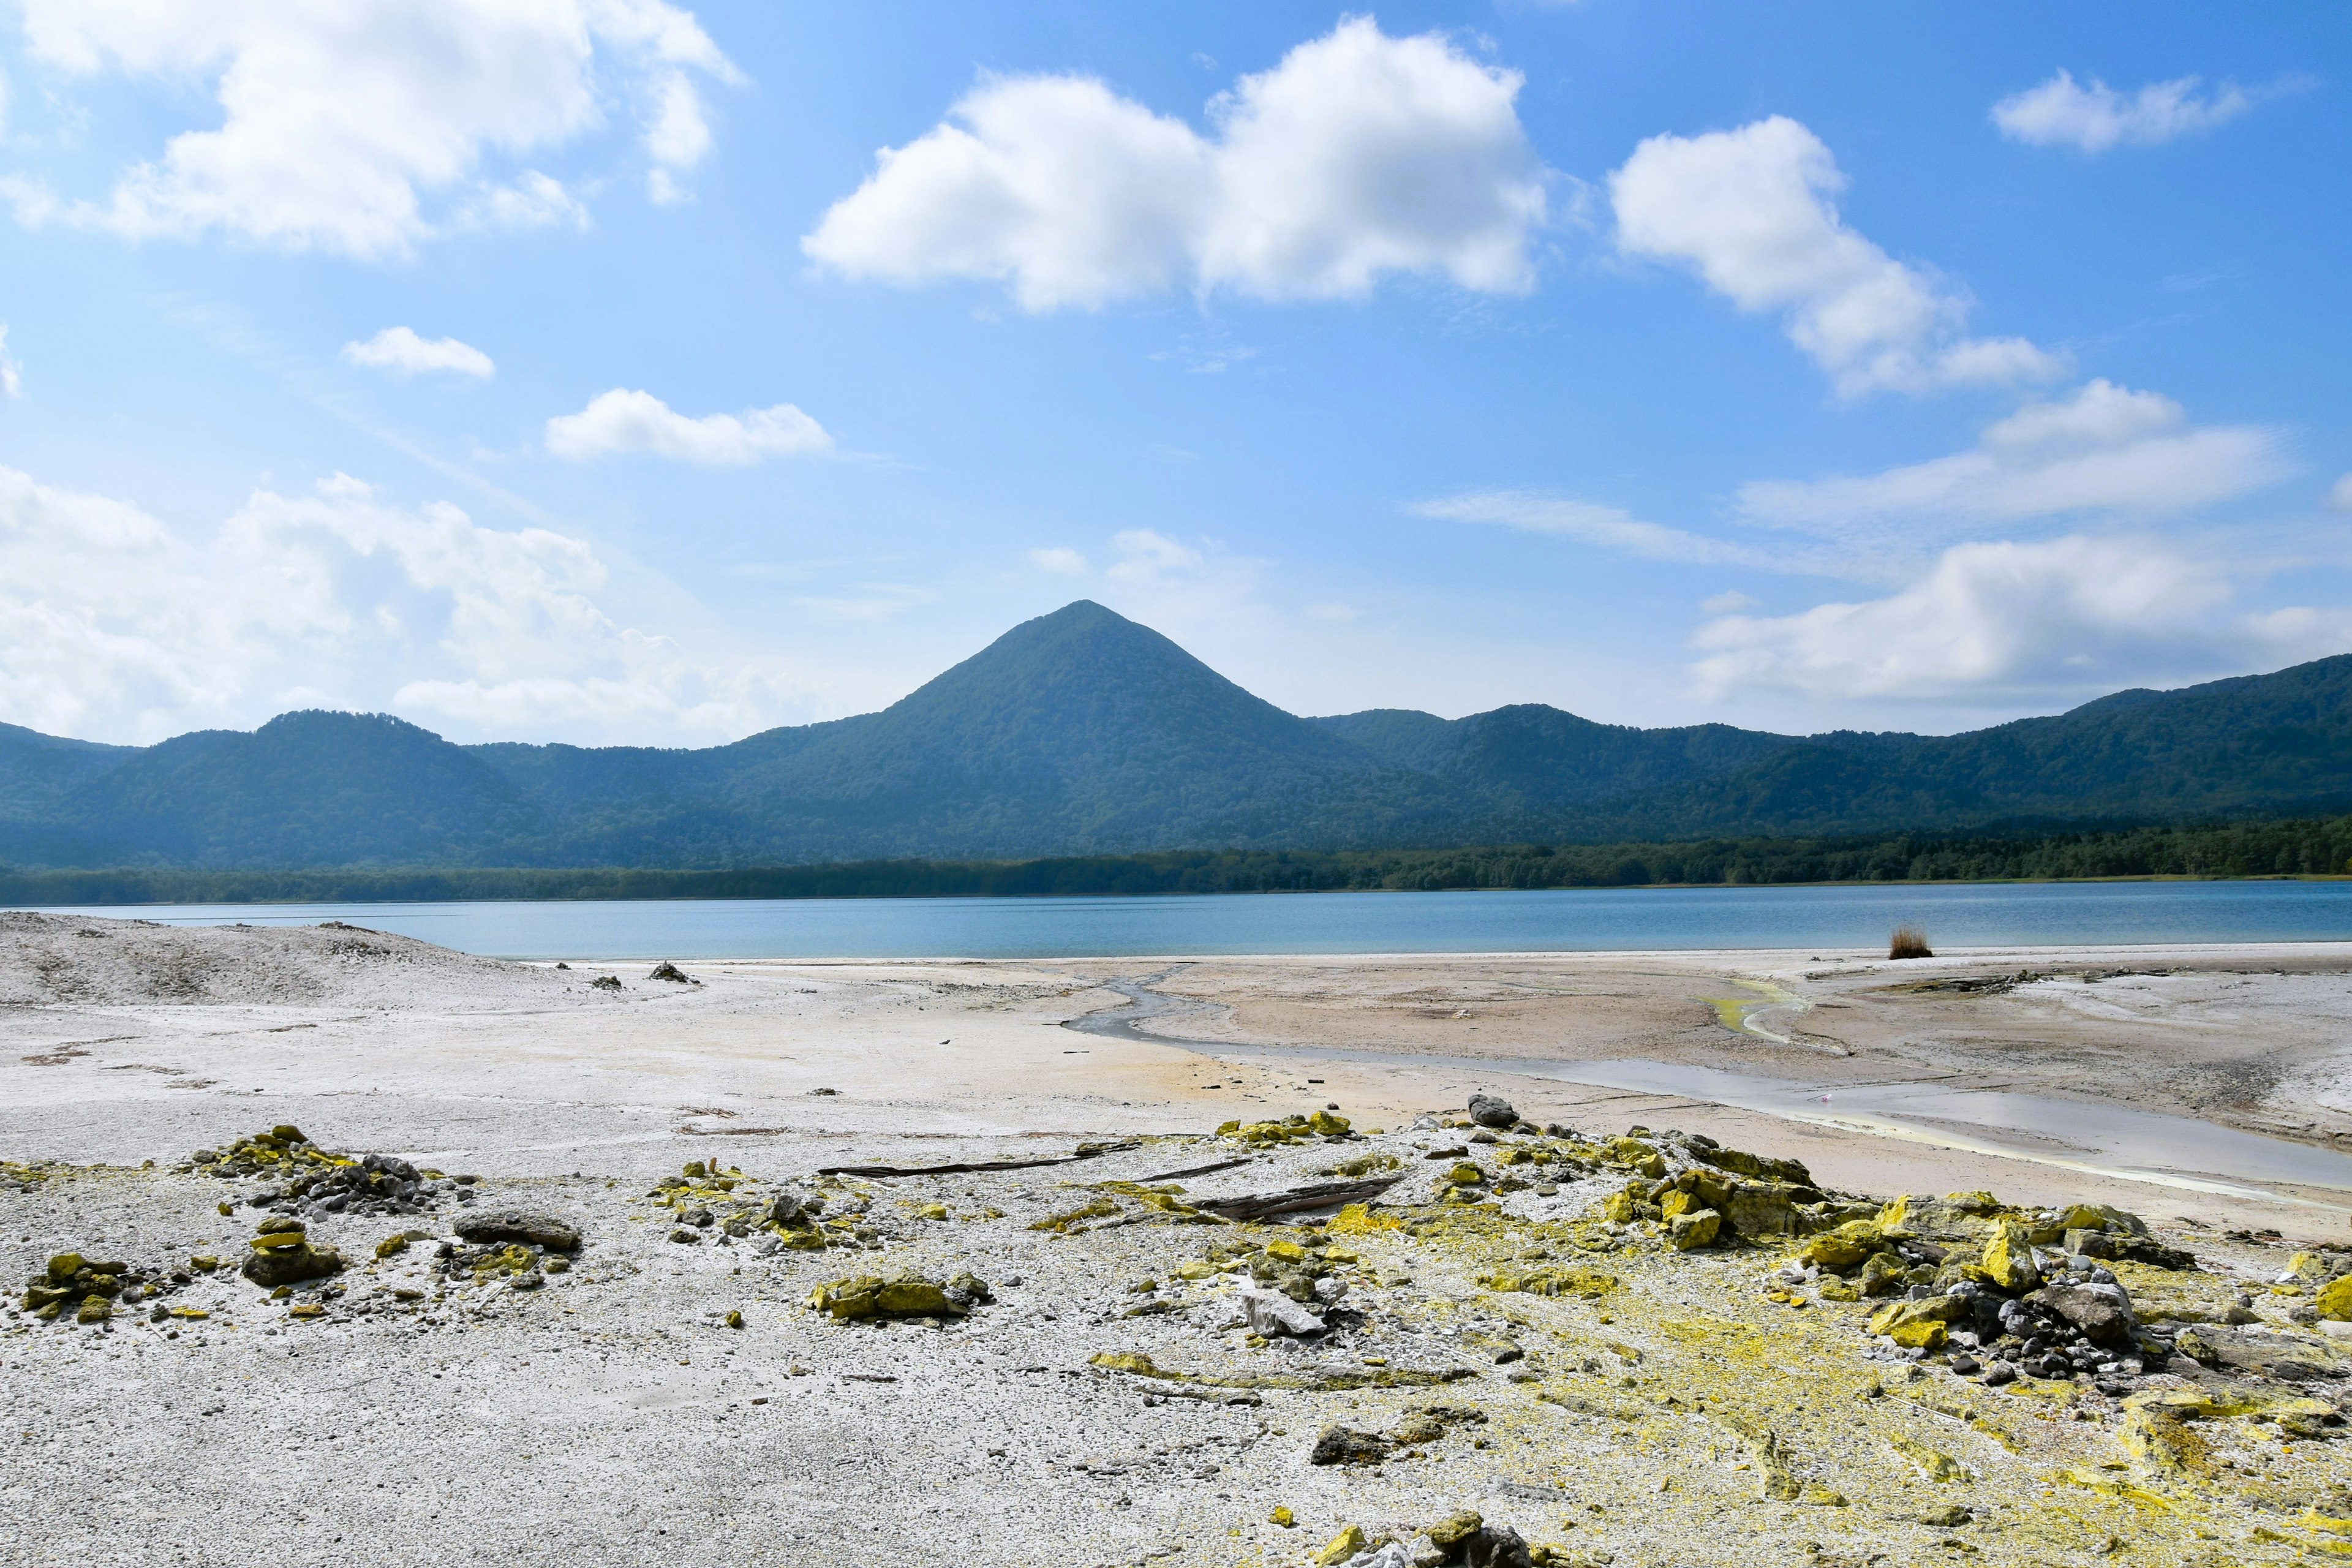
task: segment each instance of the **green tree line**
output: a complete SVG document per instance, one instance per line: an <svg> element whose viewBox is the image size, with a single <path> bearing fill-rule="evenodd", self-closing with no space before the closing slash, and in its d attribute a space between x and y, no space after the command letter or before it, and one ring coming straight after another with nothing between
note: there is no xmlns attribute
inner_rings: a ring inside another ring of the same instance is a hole
<svg viewBox="0 0 2352 1568"><path fill-rule="evenodd" d="M13 906L141 903L1066 896L1206 893L1533 889L2160 877L2227 878L2352 874L2352 816L2318 819L1959 836L1918 834L1871 838L1726 838L1597 846L1530 845L1340 852L1199 851L1006 861L896 860L717 870L512 868L193 872L166 869L0 870L0 901Z"/></svg>

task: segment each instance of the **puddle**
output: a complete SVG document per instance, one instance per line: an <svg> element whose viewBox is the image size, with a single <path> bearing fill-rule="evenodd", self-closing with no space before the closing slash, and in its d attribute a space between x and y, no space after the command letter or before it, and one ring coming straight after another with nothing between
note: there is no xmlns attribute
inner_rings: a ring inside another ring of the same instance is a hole
<svg viewBox="0 0 2352 1568"><path fill-rule="evenodd" d="M1082 1033L1197 1050L1221 1058L1276 1060L1332 1060L1463 1075L1488 1071L1703 1100L1827 1126L2189 1191L2341 1209L2352 1205L2352 1155L2188 1118L2134 1110L2105 1102L1927 1082L1846 1085L1815 1083L1643 1059L1585 1061L1472 1058L1331 1048L1253 1046L1139 1030L1141 1023L1221 1013L1223 1008L1153 992L1155 977L1110 983L1132 1005L1069 1021L1065 1026ZM1755 1014L1787 1005L1768 993L1762 999L1738 998L1717 1003L1720 1013L1747 1008L1738 1026L1747 1026ZM2315 1201L2281 1188L2319 1189L2343 1194L2346 1202Z"/></svg>
<svg viewBox="0 0 2352 1568"><path fill-rule="evenodd" d="M2275 1186L2330 1189L2352 1198L2352 1155L2184 1117L2138 1110L2105 1102L1920 1082L1840 1086L1798 1082L1733 1071L1635 1059L1594 1062L1514 1064L1536 1075L1630 1090L1685 1096L1802 1121L2189 1190L2240 1196L2282 1198Z"/></svg>
<svg viewBox="0 0 2352 1568"><path fill-rule="evenodd" d="M1713 1007L1722 1026L1736 1033L1745 1033L1785 1046L1796 1044L1791 1036L1771 1026L1775 1021L1792 1026L1795 1018L1811 1008L1811 1002L1771 982L1747 978L1737 978L1734 983L1759 994L1749 997L1702 997L1697 999ZM1786 1015L1776 1020L1775 1014Z"/></svg>

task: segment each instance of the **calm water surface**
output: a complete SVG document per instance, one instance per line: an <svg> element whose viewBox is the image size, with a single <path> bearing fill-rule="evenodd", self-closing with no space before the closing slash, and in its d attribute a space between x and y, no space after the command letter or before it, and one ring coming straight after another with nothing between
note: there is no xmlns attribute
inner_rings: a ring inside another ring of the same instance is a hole
<svg viewBox="0 0 2352 1568"><path fill-rule="evenodd" d="M310 924L334 919L481 954L517 959L949 957L1013 958L1310 952L1413 952L1875 947L1903 921L1922 924L1934 942L1951 947L2352 940L2352 882L2183 882L1686 889L1076 898L395 903L151 906L55 910L183 923Z"/></svg>

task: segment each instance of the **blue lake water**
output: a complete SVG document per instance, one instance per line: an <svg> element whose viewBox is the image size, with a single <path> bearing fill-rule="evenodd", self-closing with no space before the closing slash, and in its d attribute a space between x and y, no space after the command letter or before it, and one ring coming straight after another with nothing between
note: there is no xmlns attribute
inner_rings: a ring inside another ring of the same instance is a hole
<svg viewBox="0 0 2352 1568"><path fill-rule="evenodd" d="M486 955L522 959L951 957L1004 958L1279 953L1881 948L1896 922L1918 923L1938 947L2352 940L2352 882L2238 881L1595 889L1075 898L383 903L87 907L55 911L189 923L310 924L334 919Z"/></svg>

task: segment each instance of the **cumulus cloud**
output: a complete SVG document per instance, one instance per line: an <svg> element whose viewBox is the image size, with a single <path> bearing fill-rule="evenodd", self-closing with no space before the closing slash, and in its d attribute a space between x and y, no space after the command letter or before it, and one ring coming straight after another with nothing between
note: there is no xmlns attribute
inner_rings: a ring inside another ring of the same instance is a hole
<svg viewBox="0 0 2352 1568"><path fill-rule="evenodd" d="M1863 545L1927 537L1966 527L2088 511L2143 519L2181 513L2265 487L2291 473L2283 432L2260 426L2191 427L2180 405L2158 394L2131 390L2098 378L2058 400L2030 404L1988 427L1975 449L1875 474L1800 481L1755 481L1740 488L1737 507L1748 521L1806 531Z"/></svg>
<svg viewBox="0 0 2352 1568"><path fill-rule="evenodd" d="M2045 82L1997 102L1990 112L1993 123L2010 139L2032 145L2064 145L2093 155L2124 144L2154 145L2222 124L2252 108L2252 99L2235 85L2225 85L2210 95L2199 96L2200 79L2192 76L2150 84L2131 94L2120 93L2095 78L2081 85L2063 68Z"/></svg>
<svg viewBox="0 0 2352 1568"><path fill-rule="evenodd" d="M209 536L190 537L123 501L43 486L21 471L0 468L0 720L53 732L141 742L203 725L250 724L294 704L395 708L428 721L438 715L492 735L726 739L774 721L800 703L776 672L695 658L668 638L623 625L606 606L609 571L587 543L546 529L487 529L451 505L407 509L383 503L367 485L338 474L307 495L259 491Z"/></svg>
<svg viewBox="0 0 2352 1568"><path fill-rule="evenodd" d="M608 454L640 452L705 465L746 465L772 457L830 450L833 439L814 419L789 403L741 414L695 417L678 414L649 393L615 388L593 398L581 413L552 417L546 424L545 443L550 452L576 461Z"/></svg>
<svg viewBox="0 0 2352 1568"><path fill-rule="evenodd" d="M1821 699L2014 696L2086 690L2171 675L2201 677L2257 664L2292 662L2352 649L2352 610L2299 607L2256 613L2241 607L2241 589L2230 564L2147 538L2072 536L2042 542L1969 542L1948 550L1923 578L1886 598L1825 605L1786 617L1718 616L1697 634L1696 683L1712 697L1758 688L1787 689Z"/></svg>
<svg viewBox="0 0 2352 1568"><path fill-rule="evenodd" d="M1885 388L1916 393L1961 384L2030 382L2063 374L2063 359L2021 338L1970 339L1962 335L1969 302L1930 273L1896 260L1843 222L1832 199L1846 183L1828 148L1803 124L1778 115L1735 130L1687 137L1662 135L1644 141L1608 181L1622 252L1685 267L1744 311L1782 311L1790 337L1850 396Z"/></svg>
<svg viewBox="0 0 2352 1568"><path fill-rule="evenodd" d="M1268 300L1360 298L1390 273L1440 275L1473 290L1515 292L1531 286L1530 237L1546 215L1545 174L1515 113L1520 75L1478 64L1436 34L1396 39L1362 16L1294 49L1272 70L1244 78L1210 104L1210 136L1075 75L989 79L918 141L879 153L877 172L828 213L802 246L812 259L847 277L911 284L949 278L1003 281L1026 310L1099 307L1111 300L1175 288L1225 289Z"/></svg>
<svg viewBox="0 0 2352 1568"><path fill-rule="evenodd" d="M496 366L488 354L454 338L425 340L405 325L384 329L368 340L345 342L341 352L341 358L352 364L386 370L404 376L431 372L447 372L481 379L492 378Z"/></svg>
<svg viewBox="0 0 2352 1568"><path fill-rule="evenodd" d="M69 76L113 73L208 87L221 105L221 124L173 136L157 158L127 170L105 202L62 204L32 186L10 191L21 220L59 216L135 237L224 232L291 249L316 248L365 258L401 256L440 228L473 223L577 222L583 210L552 176L524 169L511 183L484 176L484 165L554 150L604 123L606 99L621 93L645 105L645 152L658 176L676 177L709 150L697 79L738 79L735 70L689 13L658 0L352 0L348 5L250 0L24 0L24 28L32 58ZM446 196L448 216L432 216L427 203Z"/></svg>

